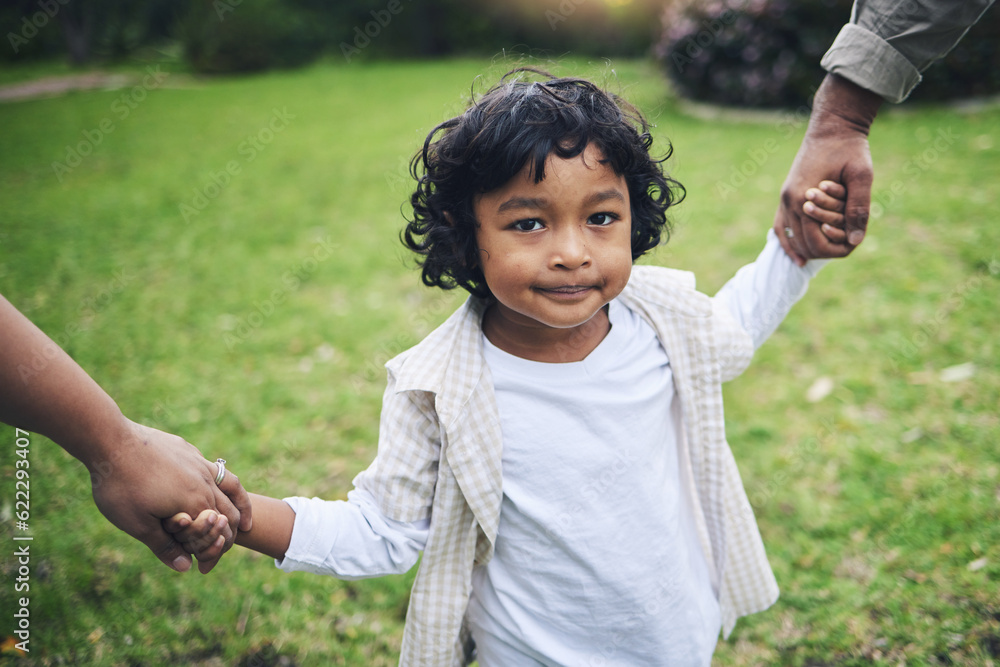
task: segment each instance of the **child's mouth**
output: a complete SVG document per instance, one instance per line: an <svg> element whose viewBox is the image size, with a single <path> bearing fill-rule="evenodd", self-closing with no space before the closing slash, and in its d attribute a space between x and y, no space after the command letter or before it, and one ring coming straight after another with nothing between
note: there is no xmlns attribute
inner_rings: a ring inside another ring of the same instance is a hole
<svg viewBox="0 0 1000 667"><path fill-rule="evenodd" d="M539 291L555 295L564 296L576 296L587 292L593 289L593 286L589 285L565 285L561 286L544 288L539 288Z"/></svg>

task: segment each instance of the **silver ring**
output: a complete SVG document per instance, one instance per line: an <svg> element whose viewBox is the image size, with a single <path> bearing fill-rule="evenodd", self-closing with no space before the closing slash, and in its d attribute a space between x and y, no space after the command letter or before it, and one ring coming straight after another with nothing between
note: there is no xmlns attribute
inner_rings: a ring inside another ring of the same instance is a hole
<svg viewBox="0 0 1000 667"><path fill-rule="evenodd" d="M217 458L216 462L218 470L215 479L215 484L220 485L224 478L226 473L226 470L225 466L226 460L222 458Z"/></svg>
<svg viewBox="0 0 1000 667"><path fill-rule="evenodd" d="M786 226L784 229L785 236L788 238L792 238L794 237L794 233L791 227Z"/></svg>

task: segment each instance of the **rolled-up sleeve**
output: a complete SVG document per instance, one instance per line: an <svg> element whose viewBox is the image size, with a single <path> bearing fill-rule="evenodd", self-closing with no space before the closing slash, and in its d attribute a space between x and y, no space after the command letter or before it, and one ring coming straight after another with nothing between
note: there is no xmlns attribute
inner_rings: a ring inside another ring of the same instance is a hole
<svg viewBox="0 0 1000 667"><path fill-rule="evenodd" d="M881 96L888 102L897 103L905 99L921 80L921 74L929 65L949 52L992 4L994 0L907 0L902 2L882 0L857 0L852 11L851 22L843 28L821 62L825 69Z"/></svg>

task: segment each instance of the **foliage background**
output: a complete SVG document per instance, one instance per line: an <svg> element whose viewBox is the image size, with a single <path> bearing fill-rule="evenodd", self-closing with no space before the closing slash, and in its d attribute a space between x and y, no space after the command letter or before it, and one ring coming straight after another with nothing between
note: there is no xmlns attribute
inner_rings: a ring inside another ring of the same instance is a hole
<svg viewBox="0 0 1000 667"><path fill-rule="evenodd" d="M10 46L0 50L0 60L20 63L66 55L76 65L181 57L190 71L209 74L242 73L300 66L324 57L358 60L523 54L554 58L567 54L601 57L634 57L654 54L677 93L699 101L739 107L792 108L808 105L823 73L818 62L850 15L852 0L552 0L344 0L334 3L317 0L153 0L149 2L110 0L0 0L0 31ZM912 99L926 101L987 96L1000 93L1000 12L990 9L950 53L927 70Z"/></svg>
<svg viewBox="0 0 1000 667"><path fill-rule="evenodd" d="M344 58L345 46L356 48L374 35L369 45L360 47L364 59L391 57L421 58L469 54L492 56L500 51L541 49L556 56L569 52L605 56L640 55L646 53L656 37L661 4L660 0L440 0L215 0L153 0L149 2L90 0L2 0L0 4L0 34L23 34L25 16L44 26L27 43L0 50L0 58L19 62L66 53L66 34L80 35L90 45L83 60L118 58L150 51L173 50L179 43L191 67L198 71L251 71L305 62L326 54Z"/></svg>
<svg viewBox="0 0 1000 667"><path fill-rule="evenodd" d="M682 95L701 101L739 107L793 108L808 105L824 72L819 62L845 22L836 17L850 17L852 0L815 0L799 1L777 0L717 0L709 3L692 0L672 0L666 4L662 17L663 30L654 50L667 75ZM922 82L910 96L917 102L993 95L1000 92L1000 12L991 9L979 20L952 51L925 71Z"/></svg>

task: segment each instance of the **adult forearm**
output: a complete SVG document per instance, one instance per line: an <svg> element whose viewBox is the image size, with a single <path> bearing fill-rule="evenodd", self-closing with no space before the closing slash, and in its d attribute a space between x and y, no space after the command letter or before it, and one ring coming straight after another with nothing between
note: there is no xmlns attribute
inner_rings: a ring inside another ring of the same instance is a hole
<svg viewBox="0 0 1000 667"><path fill-rule="evenodd" d="M94 502L110 522L147 545L165 564L182 571L189 567L190 559L161 527L161 520L182 512L195 514L208 507L225 514L232 528L247 529L252 525L251 507L245 492L234 475L225 477L221 488L215 481L218 466L206 460L196 448L177 436L135 423L126 419L113 399L75 362L46 335L0 295L0 421L47 436L85 464L91 474ZM208 572L215 564L217 558L199 562L200 571ZM232 544L232 529L226 533L226 549Z"/></svg>
<svg viewBox="0 0 1000 667"><path fill-rule="evenodd" d="M123 441L130 429L130 424L112 398L62 349L4 298L0 297L0 421L49 437L90 468L108 457L107 443Z"/></svg>

